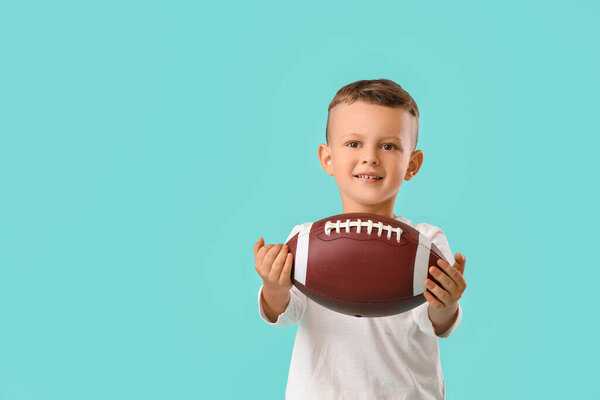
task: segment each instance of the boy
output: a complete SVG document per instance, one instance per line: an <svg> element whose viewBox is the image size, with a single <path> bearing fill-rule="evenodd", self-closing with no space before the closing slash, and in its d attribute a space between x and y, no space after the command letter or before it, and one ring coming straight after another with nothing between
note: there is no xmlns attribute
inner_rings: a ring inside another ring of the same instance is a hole
<svg viewBox="0 0 600 400"><path fill-rule="evenodd" d="M437 338L446 338L460 324L462 313L458 301L467 286L463 276L466 258L456 252L454 265L441 261L429 269L441 286L426 278L425 303L405 313L380 318L359 318L332 311L310 300L291 283L292 256L284 244L265 245L262 237L254 244L255 268L263 280L258 296L260 315L268 324L279 327L288 326L300 321L294 345L286 390L286 399L445 399L445 386L441 368ZM339 188L344 212L369 212L397 219L414 227L432 240L448 260L453 259L447 240L440 228L425 223L413 224L406 218L393 215L394 203L403 180L410 180L418 171L423 161L423 151L416 150L419 111L412 97L397 84L387 79L357 81L341 88L330 104L326 132L326 144L320 144L318 154L323 170L334 177ZM285 242L294 236L301 226L295 226Z"/></svg>

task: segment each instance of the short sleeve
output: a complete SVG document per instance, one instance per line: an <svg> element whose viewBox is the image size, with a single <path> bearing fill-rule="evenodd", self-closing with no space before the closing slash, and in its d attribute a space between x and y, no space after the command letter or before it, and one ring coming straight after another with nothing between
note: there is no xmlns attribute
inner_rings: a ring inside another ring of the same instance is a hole
<svg viewBox="0 0 600 400"><path fill-rule="evenodd" d="M290 300L287 307L282 314L280 314L275 322L271 322L265 314L261 299L263 287L261 284L258 294L258 299L259 313L262 319L268 324L277 327L284 327L292 325L299 321L306 309L307 300L305 295L294 286L293 285L290 291ZM285 241L286 244L296 233L300 231L302 225L295 225Z"/></svg>
<svg viewBox="0 0 600 400"><path fill-rule="evenodd" d="M421 330L427 334L439 338L447 338L460 324L462 320L462 310L459 302L458 306L458 314L455 321L446 332L436 335L431 320L429 319L428 310L429 303L426 302L411 310L415 321ZM446 236L440 228L426 224L418 224L421 226L414 226L424 234L429 237L434 244L438 247L447 262L453 263L454 258L447 240Z"/></svg>

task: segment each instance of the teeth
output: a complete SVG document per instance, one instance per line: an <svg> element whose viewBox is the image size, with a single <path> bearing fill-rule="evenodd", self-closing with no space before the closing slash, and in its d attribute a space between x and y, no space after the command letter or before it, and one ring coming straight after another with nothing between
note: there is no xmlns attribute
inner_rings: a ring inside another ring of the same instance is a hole
<svg viewBox="0 0 600 400"><path fill-rule="evenodd" d="M382 179L379 177L371 176L363 175L358 175L359 178L375 179Z"/></svg>

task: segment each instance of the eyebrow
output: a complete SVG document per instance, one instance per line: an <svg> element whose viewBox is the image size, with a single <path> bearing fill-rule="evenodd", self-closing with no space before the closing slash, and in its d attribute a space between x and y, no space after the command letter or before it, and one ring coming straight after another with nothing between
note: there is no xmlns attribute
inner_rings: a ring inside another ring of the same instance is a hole
<svg viewBox="0 0 600 400"><path fill-rule="evenodd" d="M402 148L402 139L397 136L392 135L381 138L381 140L394 140L399 147ZM348 133L342 137L342 140L346 140L350 138L355 137L364 138L364 136L358 133Z"/></svg>
<svg viewBox="0 0 600 400"><path fill-rule="evenodd" d="M345 135L344 134L343 139L345 139L349 137L357 136L363 138L365 137L359 133L349 133ZM400 139L399 137L394 135L389 135L391 136L388 136L381 138L382 140L395 139L401 140Z"/></svg>

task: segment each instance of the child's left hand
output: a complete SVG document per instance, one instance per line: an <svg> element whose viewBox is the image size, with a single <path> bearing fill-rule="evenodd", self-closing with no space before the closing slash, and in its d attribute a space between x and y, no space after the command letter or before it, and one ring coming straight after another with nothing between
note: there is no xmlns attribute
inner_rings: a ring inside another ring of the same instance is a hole
<svg viewBox="0 0 600 400"><path fill-rule="evenodd" d="M441 259L438 260L438 266L431 266L429 271L434 278L438 281L440 285L438 285L430 279L425 279L425 286L428 290L424 291L424 295L431 307L438 309L443 309L451 307L455 305L461 297L466 287L466 282L463 276L466 262L466 258L461 253L456 253L455 258L456 262L452 265Z"/></svg>

